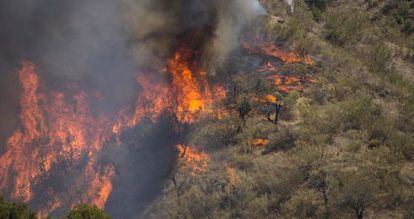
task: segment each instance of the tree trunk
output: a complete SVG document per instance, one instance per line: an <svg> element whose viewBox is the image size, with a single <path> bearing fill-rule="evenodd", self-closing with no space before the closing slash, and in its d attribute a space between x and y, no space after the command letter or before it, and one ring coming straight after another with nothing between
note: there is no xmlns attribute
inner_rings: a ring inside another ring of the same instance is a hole
<svg viewBox="0 0 414 219"><path fill-rule="evenodd" d="M276 113L274 122L277 126L278 123L280 112L282 108L281 104L276 104Z"/></svg>

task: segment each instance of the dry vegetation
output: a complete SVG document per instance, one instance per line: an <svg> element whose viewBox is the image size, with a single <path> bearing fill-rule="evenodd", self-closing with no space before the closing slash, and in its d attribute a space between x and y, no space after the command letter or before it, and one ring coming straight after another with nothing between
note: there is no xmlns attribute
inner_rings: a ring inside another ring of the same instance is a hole
<svg viewBox="0 0 414 219"><path fill-rule="evenodd" d="M177 198L173 186L167 185L163 194L147 212L146 217L195 218L414 218L414 115L413 58L413 33L414 5L409 1L402 0L396 1L387 0L345 1L336 0L297 1L295 13L291 14L283 1L273 0L262 0L270 14L284 18L284 23L267 21L267 36L296 48L303 52L312 54L317 63L315 67L292 64L290 68L305 73L314 72L317 82L300 94L295 92L282 96L287 105L283 109L280 123L276 126L255 110L258 106L253 102L251 96L275 91L270 87L254 86L254 74L234 76L236 82L244 86L235 101L231 94L228 101L236 113L224 120L206 121L198 125L188 140L192 145L202 145L201 149L208 152L211 156L207 172L194 176L184 176L188 181Z"/></svg>
<svg viewBox="0 0 414 219"><path fill-rule="evenodd" d="M283 18L284 23L266 21L267 36L312 55L316 61L316 66L304 66L295 63L288 67L304 74L313 73L317 82L305 89L303 93L293 92L282 96L285 104L281 113L280 123L276 125L260 112L252 97L277 92L274 88L264 85L255 74L235 75L229 87L237 84L240 88L237 96L232 95L231 90L225 103L232 112L227 118L200 122L191 133L186 141L191 145L199 145L199 150L209 154L207 160L195 160L208 165L204 171L184 171L180 155L172 179L165 187L163 193L146 211L144 218L408 218L414 218L414 80L414 2L407 0L360 0L356 1L338 0L298 0L294 14L289 13L287 5L281 0L261 0L269 13ZM0 204L0 219L4 209L10 209Z"/></svg>

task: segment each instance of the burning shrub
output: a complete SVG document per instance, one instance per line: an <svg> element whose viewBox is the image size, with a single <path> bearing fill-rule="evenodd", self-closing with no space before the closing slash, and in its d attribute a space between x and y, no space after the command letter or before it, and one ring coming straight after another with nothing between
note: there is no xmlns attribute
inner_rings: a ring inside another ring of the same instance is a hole
<svg viewBox="0 0 414 219"><path fill-rule="evenodd" d="M179 167L180 171L188 172L189 173L194 176L205 172L208 166L208 163L210 159L209 155L205 153L201 152L199 152L189 146L178 144L177 147L179 154Z"/></svg>

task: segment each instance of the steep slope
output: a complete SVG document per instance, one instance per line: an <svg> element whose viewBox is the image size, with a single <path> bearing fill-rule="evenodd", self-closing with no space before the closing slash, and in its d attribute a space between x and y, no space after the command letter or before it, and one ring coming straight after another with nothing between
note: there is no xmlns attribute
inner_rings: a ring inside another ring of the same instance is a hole
<svg viewBox="0 0 414 219"><path fill-rule="evenodd" d="M267 38L311 56L316 65L308 65L304 62L294 63L285 62L277 71L281 74L288 72L308 78L303 89L283 93L282 84L270 84L263 80L263 72L273 71L268 68L263 71L236 74L231 70L225 73L230 74L228 100L223 103L229 110L229 114L223 118L198 124L186 141L198 156L194 156L182 150L171 181L166 187L163 194L146 213L145 217L200 218L405 218L412 218L414 214L414 161L414 137L413 34L413 3L401 0L398 5L393 1L296 1L294 14L283 1L262 0L270 15L263 19ZM263 103L255 99L271 94L275 99L268 102L283 102L279 124L274 124L274 113L263 113ZM201 167L201 171L191 172Z"/></svg>

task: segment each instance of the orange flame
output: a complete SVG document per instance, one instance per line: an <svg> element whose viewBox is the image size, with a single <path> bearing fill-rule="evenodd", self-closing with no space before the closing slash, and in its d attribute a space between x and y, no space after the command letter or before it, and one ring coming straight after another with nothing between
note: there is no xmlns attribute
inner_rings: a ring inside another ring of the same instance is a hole
<svg viewBox="0 0 414 219"><path fill-rule="evenodd" d="M230 184L234 186L235 185L239 182L239 177L238 177L234 168L228 165L226 167L227 176L228 174Z"/></svg>
<svg viewBox="0 0 414 219"><path fill-rule="evenodd" d="M252 140L252 144L255 146L260 147L266 146L270 144L270 140L266 139L263 139L260 138Z"/></svg>
<svg viewBox="0 0 414 219"><path fill-rule="evenodd" d="M266 101L270 103L277 103L277 98L275 96L271 95L267 95L265 98Z"/></svg>
<svg viewBox="0 0 414 219"><path fill-rule="evenodd" d="M119 113L117 122L114 125L112 129L114 134L120 134L120 132L126 128L130 128L136 125L144 118L148 118L152 121L155 122L158 117L168 108L169 104L168 99L169 99L170 91L166 84L152 82L145 74L140 74L137 78L137 83L141 86L142 90L140 94L137 96L135 104L134 110L131 114L127 110L123 110Z"/></svg>
<svg viewBox="0 0 414 219"><path fill-rule="evenodd" d="M171 77L171 85L159 82L155 83L150 81L149 74L140 74L137 78L137 82L142 89L136 100L135 109L133 113L128 113L125 109L119 113L119 118L112 129L114 134L119 134L123 129L135 126L144 118L148 118L154 122L164 111L168 111L172 112L180 123L193 123L200 118L208 116L214 116L219 119L225 114L223 110L218 107L214 107L214 104L226 98L226 90L220 86L216 86L211 88L207 82L206 72L191 61L192 55L192 51L186 48L180 48L168 62L166 70Z"/></svg>
<svg viewBox="0 0 414 219"><path fill-rule="evenodd" d="M213 94L211 89L208 84L206 78L206 72L196 66L192 66L191 60L192 52L188 49L182 48L177 50L173 58L168 61L168 70L172 77L173 101L176 108L176 116L179 121L185 123L192 123L200 116L204 114L209 114L213 112L212 108L213 102L213 96L219 100L225 98L225 93L223 88L217 88L215 94Z"/></svg>
<svg viewBox="0 0 414 219"><path fill-rule="evenodd" d="M192 175L195 176L199 174L201 174L205 172L208 166L208 163L210 159L210 157L208 154L200 152L194 149L189 146L179 144L175 146L178 150L179 154L179 158L182 162L183 161L180 167L181 170L188 172Z"/></svg>
<svg viewBox="0 0 414 219"><path fill-rule="evenodd" d="M286 51L281 49L273 43L271 42L266 42L262 40L258 37L255 37L252 44L243 39L240 44L246 49L253 52L258 53L264 54L270 56L281 59L283 62L288 63L300 63L302 62L308 65L314 65L314 61L313 60L310 56L306 55L301 55L299 52L295 51Z"/></svg>
<svg viewBox="0 0 414 219"><path fill-rule="evenodd" d="M88 103L88 97L82 90L71 97L56 91L47 94L39 91L39 79L35 71L35 65L25 62L19 72L19 77L23 90L21 101L21 112L20 116L22 127L16 130L8 140L6 151L0 158L0 190L11 191L11 197L26 202L32 200L36 192L32 185L37 183L39 178L46 177L52 168L64 161L69 161L75 166L81 165L83 155L87 154L88 160L86 168L82 170L85 178L98 178L104 180L91 180L86 190L91 193L98 194L89 203L103 207L108 197L106 193L110 192L111 184L110 178L112 177L111 171L102 172L90 170L91 166L97 166L97 156L107 138L109 133L104 127L108 127L106 119L96 118L91 114ZM48 213L61 205L60 200L56 200L47 204L48 209L40 211ZM112 169L108 165L106 169Z"/></svg>
<svg viewBox="0 0 414 219"><path fill-rule="evenodd" d="M266 77L270 80L271 80L273 85L277 86L278 90L283 93L288 93L295 90L298 91L303 91L305 81L307 81L306 78L302 78L297 76L274 75L273 75Z"/></svg>
<svg viewBox="0 0 414 219"><path fill-rule="evenodd" d="M99 163L99 156L104 146L113 135L117 136L125 129L133 127L141 122L143 118L147 118L155 122L163 112L168 111L174 114L178 122L185 123L192 123L201 117L211 116L222 117L225 113L219 108L215 110L214 104L226 97L225 88L218 86L209 87L206 73L192 59L192 52L187 49L179 49L167 63L167 73L170 74L171 84L152 80L151 74L140 74L137 78L137 83L142 89L136 99L135 106L121 110L117 116L111 117L102 114L94 115L91 111L89 103L90 96L75 85L71 85L66 93L54 90L46 92L46 88L40 86L40 80L36 73L34 64L25 62L19 72L19 78L22 86L21 109L20 117L21 127L17 129L7 141L6 152L0 156L0 191L7 191L12 198L27 202L31 201L36 196L35 185L41 183L42 178L53 176L55 169L63 163L70 163L69 168L78 168L83 181L78 181L69 187L71 193L78 192L82 194L74 194L62 195L62 191L55 191L53 187L47 188L47 195L51 197L43 205L43 209L39 209L42 215L46 215L63 206L73 206L78 203L82 202L95 205L103 209L112 191L112 180L115 175L115 171L113 165ZM184 153L183 146L177 146L185 161L184 168L189 169L195 174L204 172L208 165L209 155L188 148Z"/></svg>

